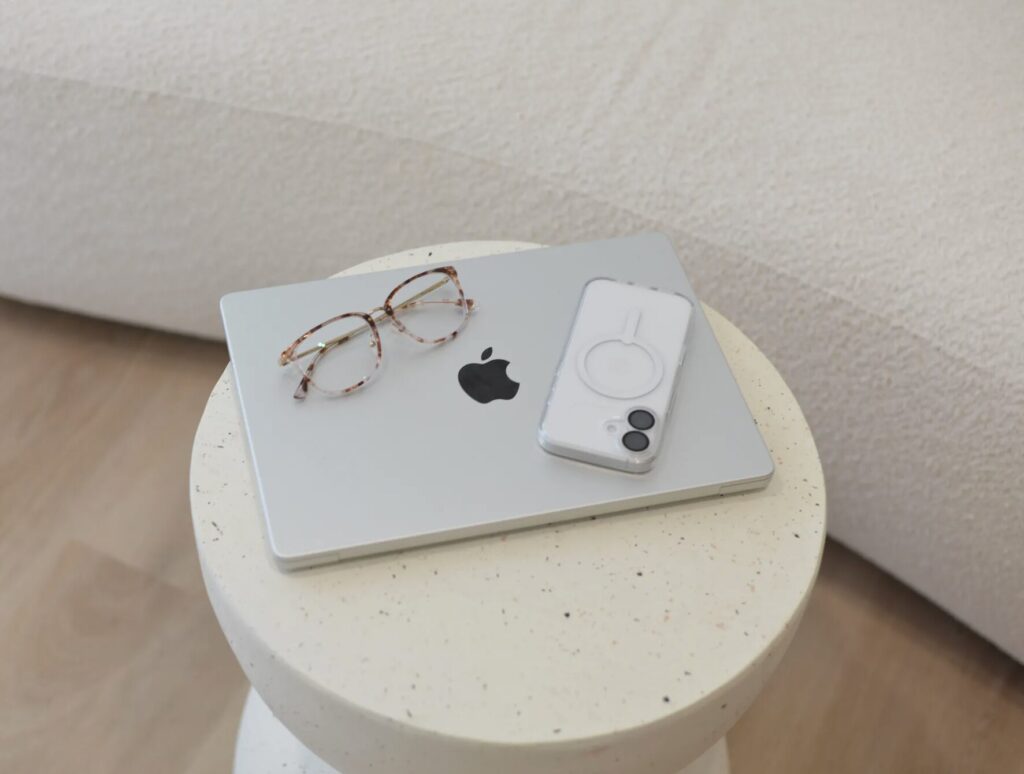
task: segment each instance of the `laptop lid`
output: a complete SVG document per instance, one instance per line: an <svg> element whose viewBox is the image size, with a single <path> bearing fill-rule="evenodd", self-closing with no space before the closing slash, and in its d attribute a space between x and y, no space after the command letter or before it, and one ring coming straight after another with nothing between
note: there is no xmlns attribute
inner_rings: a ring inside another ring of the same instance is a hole
<svg viewBox="0 0 1024 774"><path fill-rule="evenodd" d="M765 485L773 472L772 461L671 243L661 234L644 235L463 260L454 264L465 292L477 304L457 338L437 346L419 343L383 323L381 329L382 364L368 384L346 396L331 398L312 391L302 402L292 397L301 376L278 363L278 356L295 338L321 321L347 311L368 311L381 305L392 289L424 266L227 294L221 309L271 553L283 568L294 568L377 552ZM695 309L673 410L655 469L638 476L549 455L538 445L537 427L584 284L598 275L679 292L694 302ZM466 366L502 361L518 387L483 404L467 394L457 375Z"/></svg>

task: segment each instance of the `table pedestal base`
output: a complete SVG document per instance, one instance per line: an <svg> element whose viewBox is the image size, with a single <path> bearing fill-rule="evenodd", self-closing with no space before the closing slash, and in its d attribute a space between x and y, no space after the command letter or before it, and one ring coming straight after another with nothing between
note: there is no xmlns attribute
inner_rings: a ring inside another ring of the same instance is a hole
<svg viewBox="0 0 1024 774"><path fill-rule="evenodd" d="M309 750L275 717L256 691L250 688L242 716L235 750L234 774L279 774L283 771L299 774L341 774L338 770L330 766ZM684 769L678 774L730 774L726 742L724 736L699 758Z"/></svg>

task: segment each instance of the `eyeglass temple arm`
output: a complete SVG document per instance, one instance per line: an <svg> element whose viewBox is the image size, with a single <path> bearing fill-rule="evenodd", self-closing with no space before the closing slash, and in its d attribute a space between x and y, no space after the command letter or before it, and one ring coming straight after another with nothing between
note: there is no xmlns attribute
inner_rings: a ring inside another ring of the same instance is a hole
<svg viewBox="0 0 1024 774"><path fill-rule="evenodd" d="M293 398L297 400L304 400L307 396L313 373L320 359L329 349L325 347L313 358L303 372L302 377L293 394Z"/></svg>
<svg viewBox="0 0 1024 774"><path fill-rule="evenodd" d="M368 325L364 322L362 325L347 333L324 342L319 342L315 345L300 352L294 353L287 358L283 353L278 363L283 366L291 361L299 359L318 350L327 351L359 335L368 330ZM411 297L393 308L397 311L405 308L442 286L450 280L442 279ZM372 317L374 323L382 322L387 316L385 312ZM475 306L474 299L466 299L467 309L472 310Z"/></svg>
<svg viewBox="0 0 1024 774"><path fill-rule="evenodd" d="M290 356L282 355L279 361L280 366L286 365L290 362L301 358L318 351L325 353L337 346L368 330L368 325L365 323L342 336L336 337L324 342L319 342L315 345L299 352L294 353ZM375 323L381 322L385 317L372 317ZM310 374L316 362L315 360L310 365L310 369L306 372Z"/></svg>

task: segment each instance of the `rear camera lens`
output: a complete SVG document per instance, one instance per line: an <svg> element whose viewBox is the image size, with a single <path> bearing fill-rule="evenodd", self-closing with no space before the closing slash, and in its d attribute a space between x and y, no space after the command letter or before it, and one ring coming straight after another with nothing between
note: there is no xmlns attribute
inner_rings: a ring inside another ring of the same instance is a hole
<svg viewBox="0 0 1024 774"><path fill-rule="evenodd" d="M637 409L630 412L628 416L628 423L634 428L638 430L648 430L653 427L655 423L655 419L652 413L646 410L641 409Z"/></svg>
<svg viewBox="0 0 1024 774"><path fill-rule="evenodd" d="M633 430L628 432L623 435L622 440L623 445L631 451L640 452L648 448L650 441L648 437L645 433Z"/></svg>

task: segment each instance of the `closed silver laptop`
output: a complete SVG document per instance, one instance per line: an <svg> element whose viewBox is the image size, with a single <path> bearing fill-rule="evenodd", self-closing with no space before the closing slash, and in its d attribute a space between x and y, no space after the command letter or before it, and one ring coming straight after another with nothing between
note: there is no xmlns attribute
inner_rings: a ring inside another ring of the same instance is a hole
<svg viewBox="0 0 1024 774"><path fill-rule="evenodd" d="M229 294L222 299L221 309L271 553L282 568L291 569L379 552L763 486L774 472L772 460L670 242L660 234L643 235L458 261L454 264L466 296L476 304L457 337L440 345L421 344L384 323L380 326L381 364L369 383L342 397L328 397L312 389L303 401L293 398L301 375L277 362L280 354L297 336L323 320L348 311L367 311L380 306L394 287L419 270L410 268ZM626 473L550 455L537 444L537 429L583 286L594 277L610 277L681 293L694 302L695 311L673 409L655 468L641 475ZM499 379L498 388L471 394L492 376Z"/></svg>

